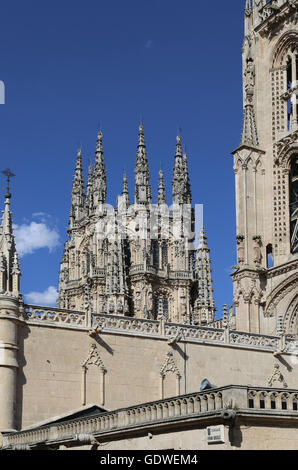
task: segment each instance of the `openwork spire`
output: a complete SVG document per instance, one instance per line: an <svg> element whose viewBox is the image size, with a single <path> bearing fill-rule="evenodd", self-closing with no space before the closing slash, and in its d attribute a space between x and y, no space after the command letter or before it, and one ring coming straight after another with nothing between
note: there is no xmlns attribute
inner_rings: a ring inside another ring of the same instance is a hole
<svg viewBox="0 0 298 470"><path fill-rule="evenodd" d="M101 131L98 132L96 148L94 169L93 176L93 201L95 209L99 204L104 204L106 201L106 194L107 190L106 179L106 172L103 154L103 145L102 141L103 135Z"/></svg>
<svg viewBox="0 0 298 470"><path fill-rule="evenodd" d="M135 204L149 204L151 201L151 187L149 183L149 168L146 150L144 134L143 124L140 124L139 128L138 143L136 160L135 173Z"/></svg>
<svg viewBox="0 0 298 470"><path fill-rule="evenodd" d="M211 271L210 249L208 248L206 232L203 227L201 228L196 256L196 268L197 290L197 297L194 306L194 322L197 324L207 324L214 321L215 309L213 295L212 280L211 276L212 270Z"/></svg>
<svg viewBox="0 0 298 470"><path fill-rule="evenodd" d="M174 204L187 204L191 203L191 198L188 171L187 158L186 153L183 157L182 152L181 137L179 134L176 139L176 152L175 156L173 173L172 188L172 195Z"/></svg>
<svg viewBox="0 0 298 470"><path fill-rule="evenodd" d="M69 221L69 226L70 228L74 227L79 220L83 217L84 195L84 183L82 169L82 153L80 148L77 153L77 157L72 189L71 200L71 205Z"/></svg>
<svg viewBox="0 0 298 470"><path fill-rule="evenodd" d="M158 205L166 204L166 195L165 191L164 180L163 172L160 168L159 175L159 179L158 192L157 201Z"/></svg>

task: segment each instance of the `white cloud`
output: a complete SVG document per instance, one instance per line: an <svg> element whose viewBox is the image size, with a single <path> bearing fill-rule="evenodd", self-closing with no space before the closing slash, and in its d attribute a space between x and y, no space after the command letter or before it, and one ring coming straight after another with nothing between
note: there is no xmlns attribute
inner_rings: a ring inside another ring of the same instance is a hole
<svg viewBox="0 0 298 470"><path fill-rule="evenodd" d="M31 292L25 295L27 302L35 305L48 306L54 306L56 305L57 297L58 297L57 290L54 286L50 286L43 292Z"/></svg>
<svg viewBox="0 0 298 470"><path fill-rule="evenodd" d="M48 248L51 253L59 244L59 233L55 228L51 229L43 220L40 224L32 221L31 223L25 223L21 225L13 225L14 231L16 246L18 252L21 257L27 254L31 254L37 250L43 248Z"/></svg>

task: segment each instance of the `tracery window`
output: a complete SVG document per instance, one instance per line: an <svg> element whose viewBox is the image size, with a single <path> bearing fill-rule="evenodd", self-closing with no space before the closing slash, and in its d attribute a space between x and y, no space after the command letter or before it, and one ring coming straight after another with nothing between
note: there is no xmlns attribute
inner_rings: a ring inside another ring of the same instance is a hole
<svg viewBox="0 0 298 470"><path fill-rule="evenodd" d="M296 155L292 161L290 175L290 223L291 245L291 253L298 253L298 155Z"/></svg>

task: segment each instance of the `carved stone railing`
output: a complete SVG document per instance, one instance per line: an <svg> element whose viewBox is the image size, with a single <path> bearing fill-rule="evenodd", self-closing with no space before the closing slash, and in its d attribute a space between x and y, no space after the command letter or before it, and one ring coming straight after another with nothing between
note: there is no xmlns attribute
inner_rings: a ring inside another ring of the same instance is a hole
<svg viewBox="0 0 298 470"><path fill-rule="evenodd" d="M69 325L73 326L82 327L86 326L86 314L82 312L60 309L48 307L35 306L31 305L25 305L25 319L30 322L39 322L53 324L58 324Z"/></svg>
<svg viewBox="0 0 298 470"><path fill-rule="evenodd" d="M234 347L259 349L273 352L277 351L298 356L298 339L275 336L268 336L237 331L228 327L223 328L219 328L208 326L198 326L186 324L181 324L169 323L164 321L138 318L119 315L101 314L93 313L89 324L86 313L82 312L46 307L27 305L25 307L25 319L28 323L41 324L58 327L68 327L82 329L99 328L100 331L122 334L170 339L175 337L179 337L179 341L186 341L204 343L228 345Z"/></svg>
<svg viewBox="0 0 298 470"><path fill-rule="evenodd" d="M144 264L139 264L141 265L136 265L131 267L129 271L130 275L132 275L140 273L144 271Z"/></svg>
<svg viewBox="0 0 298 470"><path fill-rule="evenodd" d="M34 429L12 433L3 434L3 448L13 448L17 449L27 445L41 445L51 441L80 440L80 436L105 434L119 429L128 428L134 428L140 425L151 424L158 422L165 422L177 418L181 419L210 412L211 413L218 410L222 410L224 406L223 397L226 392L221 389L215 389L204 392L191 394L157 401L117 410L116 411L103 413L89 417L85 417L56 424L48 425L41 428Z"/></svg>
<svg viewBox="0 0 298 470"><path fill-rule="evenodd" d="M229 344L234 345L248 346L255 347L263 349L268 349L275 350L279 348L280 344L280 339L279 337L259 335L260 334L252 334L243 332L231 331L229 335Z"/></svg>
<svg viewBox="0 0 298 470"><path fill-rule="evenodd" d="M92 327L94 328L99 327L101 330L114 332L116 331L120 333L122 332L134 334L138 334L154 336L159 336L160 332L159 322L154 320L139 319L131 317L116 316L110 315L103 315L93 314L92 319Z"/></svg>
<svg viewBox="0 0 298 470"><path fill-rule="evenodd" d="M230 410L237 414L251 414L255 411L258 415L260 411L272 413L282 414L286 417L291 416L298 418L298 390L284 390L273 388L263 388L232 385L224 387L210 389L203 392L199 392L146 403L109 412L100 413L89 417L84 417L17 432L3 433L3 449L28 449L36 447L58 446L62 443L89 443L96 442L95 438L104 435L114 436L118 433L125 436L128 431L136 430L146 427L149 431L151 426L169 426L178 422L185 422L189 420L202 419L217 415L220 420L224 411Z"/></svg>
<svg viewBox="0 0 298 470"><path fill-rule="evenodd" d="M204 342L208 341L218 343L224 343L225 341L224 330L219 330L207 327L203 327L187 325L176 324L166 323L164 331L166 337L174 337L180 335L182 340L198 340Z"/></svg>
<svg viewBox="0 0 298 470"><path fill-rule="evenodd" d="M178 279L191 280L192 278L192 274L190 272L186 271L182 271L178 272L173 271L169 273L169 279L176 280L174 279Z"/></svg>
<svg viewBox="0 0 298 470"><path fill-rule="evenodd" d="M248 388L248 408L261 410L263 409L270 410L274 410L293 411L298 413L298 390L284 390L268 388L254 388Z"/></svg>

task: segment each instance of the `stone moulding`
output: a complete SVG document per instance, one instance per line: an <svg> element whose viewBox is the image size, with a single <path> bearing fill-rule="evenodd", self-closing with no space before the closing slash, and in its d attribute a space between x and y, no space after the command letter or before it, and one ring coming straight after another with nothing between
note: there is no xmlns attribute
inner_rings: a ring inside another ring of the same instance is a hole
<svg viewBox="0 0 298 470"><path fill-rule="evenodd" d="M184 325L152 320L141 319L116 315L96 314L92 314L92 328L98 329L99 333L107 333L133 336L163 340L168 340L179 335L180 341L207 344L222 345L220 346L272 351L273 352L277 350L282 342L280 336L269 336L236 331L225 328L221 329L184 324ZM61 328L70 328L83 331L90 332L90 328L86 324L86 314L82 312L76 312L46 307L27 306L26 307L26 323L38 326ZM283 352L286 354L292 354L294 343L298 351L298 340L286 339L286 346Z"/></svg>

